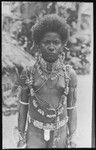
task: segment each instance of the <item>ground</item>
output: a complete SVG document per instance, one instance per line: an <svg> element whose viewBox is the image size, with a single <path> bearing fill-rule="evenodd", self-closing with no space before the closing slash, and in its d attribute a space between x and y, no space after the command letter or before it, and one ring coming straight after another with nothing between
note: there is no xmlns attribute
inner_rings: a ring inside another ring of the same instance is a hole
<svg viewBox="0 0 96 150"><path fill-rule="evenodd" d="M78 78L78 82L77 97L78 98L77 105L77 113L78 117L77 128L76 138L77 148L81 148L85 147L90 148L91 146L91 130L92 108L92 79L91 75L87 75L81 76L79 74ZM2 138L3 141L1 142L3 143L2 148L16 148L16 144L14 140L13 133L13 129L16 124L17 126L17 116L18 114L14 115L8 116L3 116L2 119L2 125L3 129Z"/></svg>

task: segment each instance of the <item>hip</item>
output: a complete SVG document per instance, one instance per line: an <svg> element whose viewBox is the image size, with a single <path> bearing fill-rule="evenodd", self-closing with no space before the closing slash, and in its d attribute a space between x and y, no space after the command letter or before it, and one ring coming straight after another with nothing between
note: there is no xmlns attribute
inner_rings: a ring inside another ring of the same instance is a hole
<svg viewBox="0 0 96 150"><path fill-rule="evenodd" d="M54 143L55 135L55 130L50 130L50 137L48 141L47 142L44 138L44 129L41 129L37 127L35 127L33 123L28 123L28 127L26 136L27 142L27 147L30 148L52 148ZM62 148L66 147L67 130L67 124L65 124L65 125L61 127L58 129L58 134L57 132L58 138L60 140L56 141L56 145L54 145L58 148Z"/></svg>

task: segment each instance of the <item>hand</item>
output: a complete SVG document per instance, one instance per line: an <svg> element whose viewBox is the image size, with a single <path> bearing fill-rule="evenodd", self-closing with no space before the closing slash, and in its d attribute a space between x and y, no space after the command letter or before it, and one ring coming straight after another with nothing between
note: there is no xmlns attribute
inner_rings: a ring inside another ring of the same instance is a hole
<svg viewBox="0 0 96 150"><path fill-rule="evenodd" d="M68 144L68 148L76 148L76 146L75 142L71 141L68 141L67 144Z"/></svg>
<svg viewBox="0 0 96 150"><path fill-rule="evenodd" d="M20 133L19 131L19 140L17 144L17 147L20 148L25 148L26 146L26 135L24 133Z"/></svg>
<svg viewBox="0 0 96 150"><path fill-rule="evenodd" d="M70 144L71 149L72 148L76 148L76 144L75 143L71 141Z"/></svg>
<svg viewBox="0 0 96 150"><path fill-rule="evenodd" d="M24 140L20 140L17 144L17 148L25 148L26 146L26 142L25 144Z"/></svg>
<svg viewBox="0 0 96 150"><path fill-rule="evenodd" d="M77 144L76 146L77 140L76 133L74 134L73 135L70 140L70 144L72 148L76 148Z"/></svg>
<svg viewBox="0 0 96 150"><path fill-rule="evenodd" d="M69 148L76 148L76 139L75 141L74 137L75 136L71 137L72 136L68 137L67 142Z"/></svg>

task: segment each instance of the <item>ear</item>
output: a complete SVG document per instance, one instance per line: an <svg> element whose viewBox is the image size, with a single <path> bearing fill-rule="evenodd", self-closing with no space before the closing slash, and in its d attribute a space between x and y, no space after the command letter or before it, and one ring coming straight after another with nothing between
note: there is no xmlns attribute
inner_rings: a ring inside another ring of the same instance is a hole
<svg viewBox="0 0 96 150"><path fill-rule="evenodd" d="M69 48L67 48L67 43L63 43L62 47L64 52L68 52L69 50Z"/></svg>
<svg viewBox="0 0 96 150"><path fill-rule="evenodd" d="M39 49L36 43L34 41L33 44L30 50L31 50L31 53L34 57L35 53L36 53L40 50Z"/></svg>
<svg viewBox="0 0 96 150"><path fill-rule="evenodd" d="M69 50L69 48L65 47L64 48L64 49L67 53Z"/></svg>
<svg viewBox="0 0 96 150"><path fill-rule="evenodd" d="M42 45L34 43L35 50L36 48L38 52L39 50L40 52L40 46Z"/></svg>

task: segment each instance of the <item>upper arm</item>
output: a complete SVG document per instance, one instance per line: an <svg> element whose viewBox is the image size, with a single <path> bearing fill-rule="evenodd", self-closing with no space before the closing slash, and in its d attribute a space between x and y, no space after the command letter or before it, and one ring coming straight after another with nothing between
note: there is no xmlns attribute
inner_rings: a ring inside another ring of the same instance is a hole
<svg viewBox="0 0 96 150"><path fill-rule="evenodd" d="M77 77L76 72L72 69L71 68L70 74L69 87L69 91L68 95L67 99L68 97L67 101L67 105L70 106L74 106L77 100Z"/></svg>
<svg viewBox="0 0 96 150"><path fill-rule="evenodd" d="M28 102L28 98L29 100L28 96L29 97L30 90L28 86L26 80L27 82L27 72L24 70L23 70L20 76L19 81L19 86L21 87L20 98L20 102L26 103L27 105Z"/></svg>
<svg viewBox="0 0 96 150"><path fill-rule="evenodd" d="M75 70L71 69L70 73L70 77L69 86L70 87L76 88L77 86L77 76Z"/></svg>

